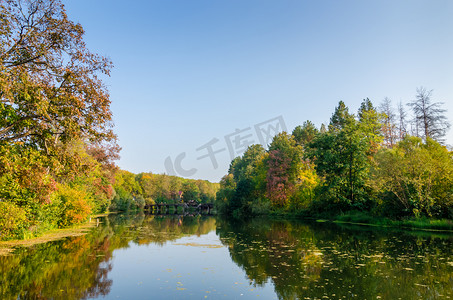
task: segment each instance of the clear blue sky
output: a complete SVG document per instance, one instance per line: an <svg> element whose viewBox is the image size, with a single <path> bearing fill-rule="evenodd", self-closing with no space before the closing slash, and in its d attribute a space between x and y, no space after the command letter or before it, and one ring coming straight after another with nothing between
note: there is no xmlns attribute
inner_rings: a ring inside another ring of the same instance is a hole
<svg viewBox="0 0 453 300"><path fill-rule="evenodd" d="M414 99L416 88L422 86L434 90L433 100L445 102L449 119L453 122L453 1L447 0L365 1L326 1L208 0L204 1L166 0L150 1L74 0L64 1L70 19L81 23L86 32L86 41L89 49L112 59L114 67L111 77L105 80L110 92L116 130L122 150L119 166L129 171L163 173L168 171L164 163L168 156L173 161L180 153L187 153L180 165L185 169L197 169L191 177L218 181L227 171L230 157L224 137L236 130L251 128L243 132L257 141L254 125L281 116L289 131L306 120L311 120L318 126L328 121L338 101L343 100L354 113L364 98L368 97L377 105L387 96L395 103ZM206 153L207 149L195 150L213 139L219 139L213 146L214 150L227 149L215 155L219 166L215 169L209 158L196 159ZM453 131L448 132L448 143L453 145Z"/></svg>

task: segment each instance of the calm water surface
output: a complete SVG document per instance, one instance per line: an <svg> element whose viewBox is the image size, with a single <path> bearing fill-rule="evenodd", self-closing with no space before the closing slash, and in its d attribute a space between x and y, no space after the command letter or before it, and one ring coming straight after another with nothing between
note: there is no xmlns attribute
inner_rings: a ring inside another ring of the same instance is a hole
<svg viewBox="0 0 453 300"><path fill-rule="evenodd" d="M146 216L142 215L112 215L101 220L101 224L86 235L26 248L17 249L12 255L0 257L0 299L234 299L453 299L453 235L434 233L388 230L365 227L342 226L333 224L257 219L245 222L233 222L211 217Z"/></svg>

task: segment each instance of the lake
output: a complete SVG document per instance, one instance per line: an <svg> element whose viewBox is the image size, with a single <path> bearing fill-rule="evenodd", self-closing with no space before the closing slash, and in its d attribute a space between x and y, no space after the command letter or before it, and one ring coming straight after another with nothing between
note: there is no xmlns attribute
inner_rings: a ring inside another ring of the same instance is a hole
<svg viewBox="0 0 453 300"><path fill-rule="evenodd" d="M0 299L7 299L448 299L453 297L453 234L436 232L410 231L383 228L312 222L273 220L261 218L244 221L234 221L208 216L156 216L139 214L100 217L98 225L87 234L26 248L18 248L10 255L0 257Z"/></svg>

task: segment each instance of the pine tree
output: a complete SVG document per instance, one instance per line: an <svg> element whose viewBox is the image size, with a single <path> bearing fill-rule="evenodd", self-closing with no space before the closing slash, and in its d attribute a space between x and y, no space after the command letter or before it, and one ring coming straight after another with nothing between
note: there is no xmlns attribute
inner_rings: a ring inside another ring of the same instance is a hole
<svg viewBox="0 0 453 300"><path fill-rule="evenodd" d="M348 108L343 101L340 101L338 105L335 109L335 111L332 116L328 127L329 132L337 132L347 126L347 124L354 120L354 116L353 115L349 113L349 109Z"/></svg>
<svg viewBox="0 0 453 300"><path fill-rule="evenodd" d="M298 126L293 130L292 135L293 135L296 142L296 144L300 145L304 147L304 146L312 141L319 132L317 128L315 126L311 121L307 120L302 126Z"/></svg>

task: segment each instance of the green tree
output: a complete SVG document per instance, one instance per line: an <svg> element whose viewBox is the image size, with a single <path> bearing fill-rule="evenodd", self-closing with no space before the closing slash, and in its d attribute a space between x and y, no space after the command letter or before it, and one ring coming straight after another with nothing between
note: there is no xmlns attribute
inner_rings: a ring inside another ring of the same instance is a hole
<svg viewBox="0 0 453 300"><path fill-rule="evenodd" d="M140 207L144 205L144 198L142 195L142 189L136 179L136 175L130 172L122 170L120 170L116 173L114 187L116 194L114 198L110 207L111 210L116 211L120 210L122 211L126 211Z"/></svg>
<svg viewBox="0 0 453 300"><path fill-rule="evenodd" d="M363 100L358 111L358 130L360 135L365 139L368 144L367 155L371 156L376 153L381 144L383 140L382 129L382 124L380 120L384 117L375 109L370 99L367 98Z"/></svg>
<svg viewBox="0 0 453 300"><path fill-rule="evenodd" d="M183 191L182 197L184 202L187 202L193 200L198 201L199 199L200 190L196 183L192 181L187 181L182 184L182 193Z"/></svg>
<svg viewBox="0 0 453 300"><path fill-rule="evenodd" d="M421 138L408 136L392 149L384 149L379 152L376 158L377 164L372 177L376 189L380 191L381 207L383 211L396 211L403 215L447 217L451 218L453 214L453 154L437 142L429 138L424 144Z"/></svg>
<svg viewBox="0 0 453 300"><path fill-rule="evenodd" d="M307 120L302 126L298 126L293 130L292 134L297 144L302 146L303 147L314 139L319 132L317 128L315 126L311 121Z"/></svg>
<svg viewBox="0 0 453 300"><path fill-rule="evenodd" d="M369 167L367 156L370 144L361 131L360 124L353 116L349 114L348 109L341 100L331 119L329 126L329 131L323 134L319 134L309 146L306 157L314 162L316 173L323 178L322 186L319 197L323 201L328 201L334 205L338 206L342 209L347 209L354 208L363 209L366 200L365 185Z"/></svg>
<svg viewBox="0 0 453 300"><path fill-rule="evenodd" d="M218 212L222 214L231 214L235 210L232 207L231 202L234 196L236 188L236 183L234 179L233 174L230 173L222 177L220 181L220 188L216 195L216 199L215 203Z"/></svg>
<svg viewBox="0 0 453 300"><path fill-rule="evenodd" d="M340 101L333 114L330 119L330 122L328 126L328 131L331 132L336 132L340 131L354 120L354 116L353 115L349 113L349 109L348 108L343 101Z"/></svg>
<svg viewBox="0 0 453 300"><path fill-rule="evenodd" d="M254 179L257 175L257 167L263 159L265 155L265 150L260 144L256 144L249 146L242 156L233 161L231 165L231 169L233 172L233 177L236 184L235 193L230 201L232 206L232 211L242 212L240 214L251 214L253 203L259 200L255 187L256 183Z"/></svg>

